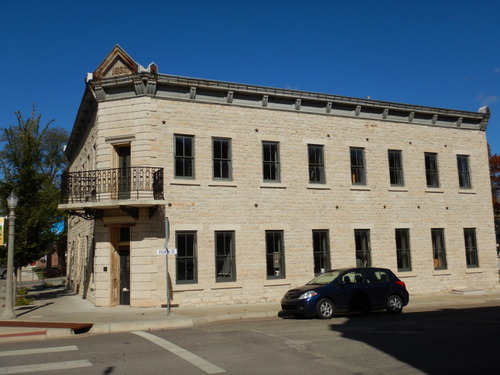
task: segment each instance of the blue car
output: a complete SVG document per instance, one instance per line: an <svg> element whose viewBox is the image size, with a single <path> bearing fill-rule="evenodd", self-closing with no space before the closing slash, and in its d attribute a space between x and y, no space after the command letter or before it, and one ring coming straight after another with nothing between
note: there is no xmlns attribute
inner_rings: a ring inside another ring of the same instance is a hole
<svg viewBox="0 0 500 375"><path fill-rule="evenodd" d="M358 311L367 312L373 310L385 309L390 313L400 313L409 301L409 295L404 282L399 279L391 270L383 268L344 268L331 270L321 274L303 286L287 291L281 302L282 312L295 315L315 315L322 319L332 318L335 313Z"/></svg>

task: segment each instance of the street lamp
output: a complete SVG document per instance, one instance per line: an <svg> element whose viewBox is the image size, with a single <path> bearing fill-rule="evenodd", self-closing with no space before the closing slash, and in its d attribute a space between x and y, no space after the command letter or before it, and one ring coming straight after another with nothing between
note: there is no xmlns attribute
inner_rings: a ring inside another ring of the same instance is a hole
<svg viewBox="0 0 500 375"><path fill-rule="evenodd" d="M7 199L7 205L10 211L9 216L9 227L8 248L7 271L7 281L6 290L5 307L1 316L2 319L11 319L15 317L13 310L14 300L14 279L13 281L14 273L14 235L15 209L18 203L18 199L13 192L12 192Z"/></svg>

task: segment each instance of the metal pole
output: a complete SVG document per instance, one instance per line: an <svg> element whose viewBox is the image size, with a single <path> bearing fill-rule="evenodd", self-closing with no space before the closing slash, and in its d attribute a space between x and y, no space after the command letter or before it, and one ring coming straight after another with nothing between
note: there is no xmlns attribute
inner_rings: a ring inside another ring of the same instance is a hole
<svg viewBox="0 0 500 375"><path fill-rule="evenodd" d="M14 228L15 216L14 207L9 207L10 211L9 216L9 225L8 248L7 271L6 298L5 299L5 307L0 318L5 319L11 319L15 317L13 309L15 296L14 291L14 279L13 281L14 273Z"/></svg>
<svg viewBox="0 0 500 375"><path fill-rule="evenodd" d="M166 258L166 287L167 309L167 316L169 316L171 307L170 302L170 282L169 278L168 257L168 243L170 235L170 231L169 220L167 216L165 219L165 240L164 247L166 251L167 252L165 256Z"/></svg>

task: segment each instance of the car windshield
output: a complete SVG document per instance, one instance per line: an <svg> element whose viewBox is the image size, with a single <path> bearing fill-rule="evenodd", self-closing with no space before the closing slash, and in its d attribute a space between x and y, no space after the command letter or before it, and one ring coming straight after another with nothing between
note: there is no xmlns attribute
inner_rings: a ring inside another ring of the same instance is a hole
<svg viewBox="0 0 500 375"><path fill-rule="evenodd" d="M335 270L331 271L329 271L321 274L306 284L309 285L326 285L330 283L336 278L339 276L340 272L341 271Z"/></svg>

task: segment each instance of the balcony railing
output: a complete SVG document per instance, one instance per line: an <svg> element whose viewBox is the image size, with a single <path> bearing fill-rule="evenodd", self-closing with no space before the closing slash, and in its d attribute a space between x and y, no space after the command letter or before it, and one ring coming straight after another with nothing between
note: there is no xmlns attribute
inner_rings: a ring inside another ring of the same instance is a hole
<svg viewBox="0 0 500 375"><path fill-rule="evenodd" d="M61 203L74 203L97 202L125 199L150 199L159 200L164 199L163 192L163 168L149 167L130 167L74 172L64 172L61 178Z"/></svg>

